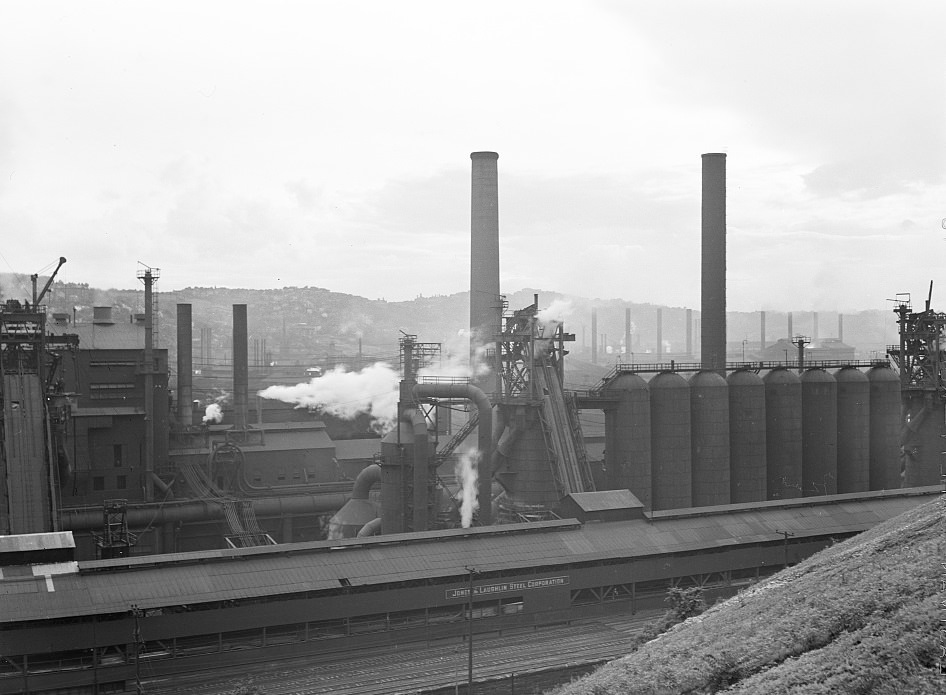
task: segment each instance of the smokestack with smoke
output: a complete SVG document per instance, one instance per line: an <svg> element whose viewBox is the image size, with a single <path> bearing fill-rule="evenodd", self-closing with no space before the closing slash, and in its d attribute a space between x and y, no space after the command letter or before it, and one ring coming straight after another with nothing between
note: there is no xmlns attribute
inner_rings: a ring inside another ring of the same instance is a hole
<svg viewBox="0 0 946 695"><path fill-rule="evenodd" d="M457 480L461 486L460 490L461 502L460 510L462 527L467 529L471 526L474 512L480 507L477 499L478 467L481 456L479 451L475 449L461 454L455 466L454 472Z"/></svg>
<svg viewBox="0 0 946 695"><path fill-rule="evenodd" d="M380 362L356 372L349 372L343 367L333 369L322 376L294 386L271 386L257 393L261 397L293 404L300 408L315 408L344 419L351 419L360 414L369 414L372 419L372 425L377 431L385 432L393 428L397 414L399 374L389 366Z"/></svg>

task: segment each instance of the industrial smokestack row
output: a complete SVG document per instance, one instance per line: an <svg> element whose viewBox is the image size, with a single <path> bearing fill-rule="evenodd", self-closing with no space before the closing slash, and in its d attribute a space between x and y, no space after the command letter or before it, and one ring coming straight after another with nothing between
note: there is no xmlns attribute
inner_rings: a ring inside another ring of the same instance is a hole
<svg viewBox="0 0 946 695"><path fill-rule="evenodd" d="M616 376L605 391L615 398L615 405L606 408L606 468L609 489L630 489L645 506L655 510L784 499L840 493L899 488L898 419L900 398L897 375L887 367L874 367L865 374L854 368L843 368L833 375L819 368L806 371L801 378L787 368L774 369L761 378L751 370L735 371L726 380L713 370L698 371L689 381L672 372L659 373L648 383L638 375L627 373Z"/></svg>

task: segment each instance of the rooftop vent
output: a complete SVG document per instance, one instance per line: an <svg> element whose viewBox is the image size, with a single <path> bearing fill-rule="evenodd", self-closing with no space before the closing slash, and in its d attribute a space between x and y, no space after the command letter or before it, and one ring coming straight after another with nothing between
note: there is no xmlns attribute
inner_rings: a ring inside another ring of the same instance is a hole
<svg viewBox="0 0 946 695"><path fill-rule="evenodd" d="M93 324L110 325L114 323L112 316L112 306L95 306L93 309Z"/></svg>

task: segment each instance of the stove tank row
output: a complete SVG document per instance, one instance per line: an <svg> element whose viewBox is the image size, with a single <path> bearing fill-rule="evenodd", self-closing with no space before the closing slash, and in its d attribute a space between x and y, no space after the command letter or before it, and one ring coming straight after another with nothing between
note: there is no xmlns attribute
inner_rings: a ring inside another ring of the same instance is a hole
<svg viewBox="0 0 946 695"><path fill-rule="evenodd" d="M606 411L606 465L608 488L629 489L651 510L715 505L901 488L899 439L900 389L898 376L889 368L875 367L865 373L851 366L831 373L822 369L809 369L800 376L788 369L774 369L762 376L747 370L731 372L725 379L717 371L703 370L687 379L677 372L661 372L648 381L635 373L618 375L605 390L616 400Z"/></svg>

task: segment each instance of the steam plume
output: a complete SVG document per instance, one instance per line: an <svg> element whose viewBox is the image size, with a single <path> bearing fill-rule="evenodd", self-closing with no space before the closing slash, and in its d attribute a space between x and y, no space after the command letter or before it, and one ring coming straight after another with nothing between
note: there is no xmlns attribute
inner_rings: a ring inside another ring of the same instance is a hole
<svg viewBox="0 0 946 695"><path fill-rule="evenodd" d="M461 505L460 510L462 528L471 527L473 514L479 507L477 497L478 465L481 455L477 448L462 453L455 465L454 473L457 479L461 484Z"/></svg>
<svg viewBox="0 0 946 695"><path fill-rule="evenodd" d="M271 386L257 393L260 397L294 404L298 407L315 408L344 419L351 419L360 414L371 415L373 427L385 432L393 427L396 417L399 377L396 371L386 364L378 362L357 372L349 372L343 367L339 367L309 381L292 386Z"/></svg>
<svg viewBox="0 0 946 695"><path fill-rule="evenodd" d="M202 423L220 423L223 419L223 413L222 409L218 403L210 403L205 410L205 414L202 419Z"/></svg>
<svg viewBox="0 0 946 695"><path fill-rule="evenodd" d="M547 326L551 324L553 330L574 312L572 304L569 300L559 299L555 299L548 307L539 311L537 315L537 319L540 324Z"/></svg>

